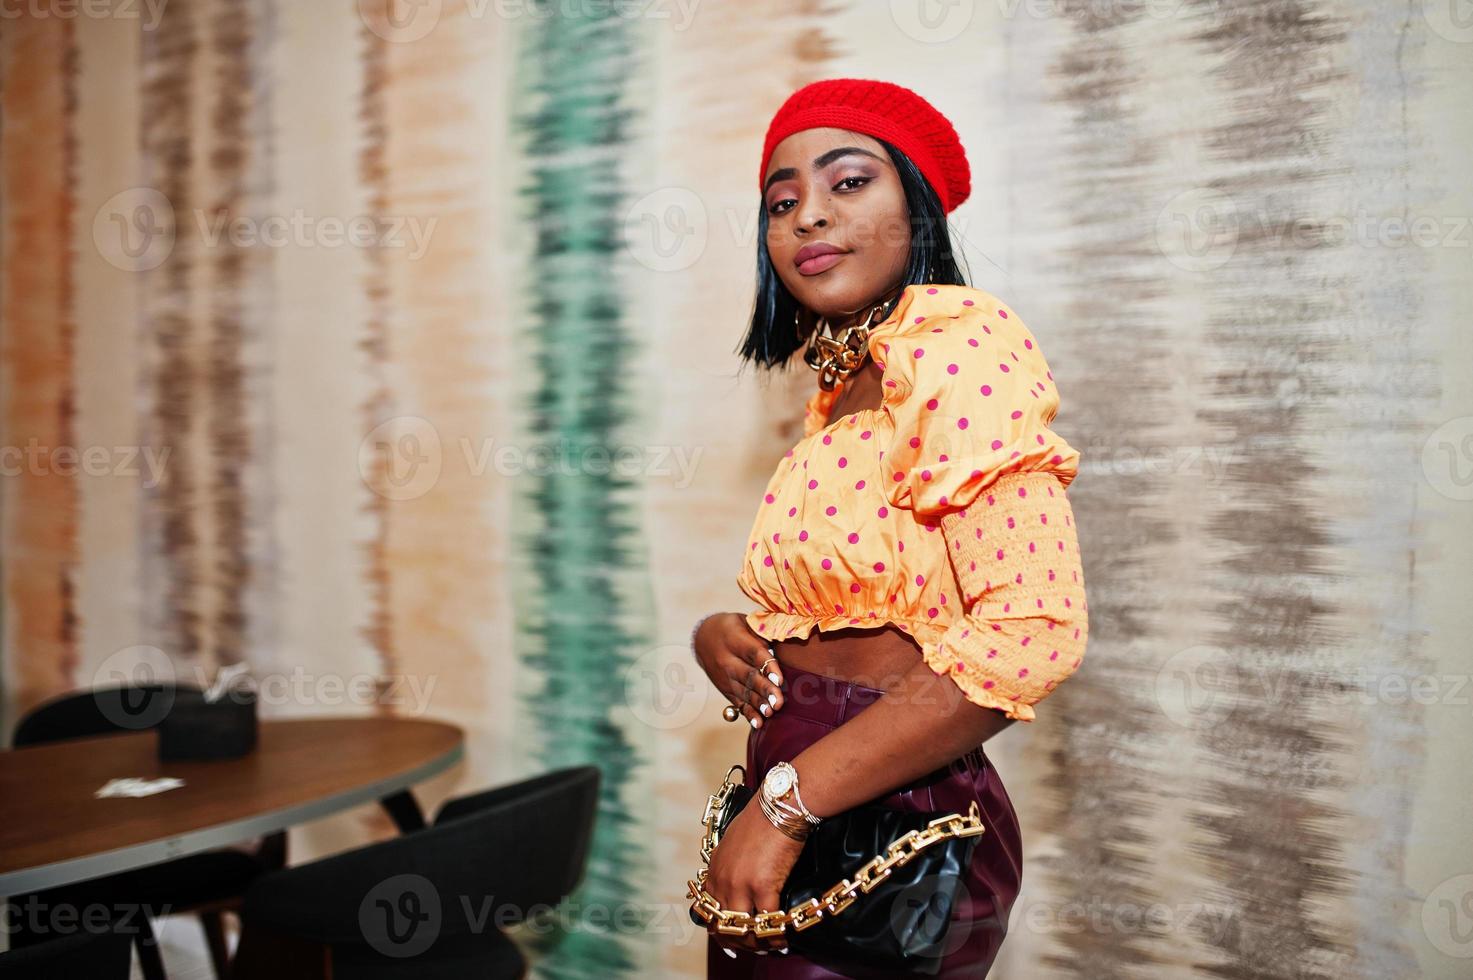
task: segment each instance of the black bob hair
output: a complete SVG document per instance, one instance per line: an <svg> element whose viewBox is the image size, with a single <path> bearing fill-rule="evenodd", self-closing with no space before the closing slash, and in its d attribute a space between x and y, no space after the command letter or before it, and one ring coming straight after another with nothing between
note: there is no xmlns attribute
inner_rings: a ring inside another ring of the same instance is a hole
<svg viewBox="0 0 1473 980"><path fill-rule="evenodd" d="M767 207L759 202L756 297L749 330L738 351L743 360L768 369L786 364L793 354L806 345L815 324L775 273L766 246L769 223ZM901 286L920 283L968 285L957 262L940 198L911 159L887 141L879 140L895 165L910 215L911 235L909 256ZM805 313L801 327L797 321L800 312Z"/></svg>

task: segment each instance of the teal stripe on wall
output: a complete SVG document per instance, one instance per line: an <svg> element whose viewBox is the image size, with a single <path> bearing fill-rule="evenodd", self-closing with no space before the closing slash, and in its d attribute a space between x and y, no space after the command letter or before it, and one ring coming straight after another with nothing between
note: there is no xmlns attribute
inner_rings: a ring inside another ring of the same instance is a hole
<svg viewBox="0 0 1473 980"><path fill-rule="evenodd" d="M630 812L621 798L636 769L648 760L617 720L623 678L637 650L647 648L649 625L621 599L629 582L648 589L648 574L638 563L636 489L630 480L582 463L614 445L635 393L627 361L632 342L623 323L617 267L623 197L619 162L630 151L629 112L620 102L635 65L635 37L625 17L584 13L551 6L528 27L519 56L514 126L526 156L522 219L535 229L527 281L536 285L516 347L533 376L525 430L532 447L556 449L560 465L529 477L518 500L518 644L523 670L543 683L521 703L523 736L543 769L594 763L604 772L596 831L585 881L572 898L569 929L535 931L537 976L602 977L644 975L658 938L634 921L650 901L639 881L653 859L640 835L641 814Z"/></svg>

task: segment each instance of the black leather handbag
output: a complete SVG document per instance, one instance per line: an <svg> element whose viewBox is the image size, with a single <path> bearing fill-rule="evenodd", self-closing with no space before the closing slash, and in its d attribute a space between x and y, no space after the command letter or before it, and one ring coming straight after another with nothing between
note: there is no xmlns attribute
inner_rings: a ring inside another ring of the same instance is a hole
<svg viewBox="0 0 1473 980"><path fill-rule="evenodd" d="M975 800L968 813L910 812L871 805L859 806L824 820L809 834L781 892L781 924L789 949L816 960L854 961L895 974L934 975L941 965L954 904L980 835L985 830ZM745 767L733 765L719 791L710 797L703 820L708 830L701 849L705 864L728 825L755 794L748 785L731 782L731 773ZM704 927L714 915L714 902L704 890L705 868L688 884L692 921ZM776 923L768 920L768 935Z"/></svg>

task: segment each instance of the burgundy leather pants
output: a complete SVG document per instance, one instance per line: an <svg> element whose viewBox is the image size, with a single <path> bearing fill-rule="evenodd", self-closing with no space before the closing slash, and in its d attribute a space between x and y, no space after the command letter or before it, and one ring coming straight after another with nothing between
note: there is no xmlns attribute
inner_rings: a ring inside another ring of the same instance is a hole
<svg viewBox="0 0 1473 980"><path fill-rule="evenodd" d="M878 800L879 805L910 811L966 811L975 799L987 831L978 837L968 877L957 895L938 978L985 978L1004 938L1009 914L1020 888L1022 867L1021 837L1014 809L998 774L980 747ZM774 763L795 758L800 751L881 697L885 692L782 664L784 707L749 733L745 763L747 784L756 788ZM795 952L759 954L734 948L735 959L714 938L708 937L707 975L710 980L830 980L835 977L868 980L894 976L893 971L876 971L859 963L813 961Z"/></svg>

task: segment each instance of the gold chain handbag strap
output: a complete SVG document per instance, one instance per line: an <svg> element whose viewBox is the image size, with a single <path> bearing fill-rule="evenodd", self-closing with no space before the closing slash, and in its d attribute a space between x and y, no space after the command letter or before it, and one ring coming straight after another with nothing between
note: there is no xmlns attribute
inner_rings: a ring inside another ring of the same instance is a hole
<svg viewBox="0 0 1473 980"><path fill-rule="evenodd" d="M723 934L741 936L752 933L761 938L781 936L789 923L797 932L809 928L827 915L835 915L847 908L862 894L867 894L888 877L892 869L903 867L925 849L945 839L980 835L985 831L977 803L972 800L968 814L951 813L930 821L924 829L910 831L890 843L887 848L856 871L853 877L842 879L817 898L812 898L787 910L753 913L723 908L705 888L709 867L702 867L694 880L688 880L687 896L695 900L691 908L706 924L716 919L716 931ZM706 866L719 841L718 827L725 808L729 806L737 784L731 783L731 773L744 768L740 764L731 766L721 787L709 797L702 818L705 829L701 846L702 861Z"/></svg>

